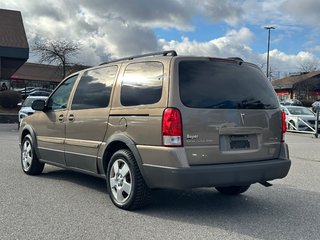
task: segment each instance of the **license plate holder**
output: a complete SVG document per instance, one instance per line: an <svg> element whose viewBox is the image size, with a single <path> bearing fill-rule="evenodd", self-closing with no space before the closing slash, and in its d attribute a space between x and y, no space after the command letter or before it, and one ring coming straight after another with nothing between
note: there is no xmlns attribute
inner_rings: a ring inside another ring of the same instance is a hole
<svg viewBox="0 0 320 240"><path fill-rule="evenodd" d="M250 145L249 136L247 135L231 135L229 139L230 139L230 148L231 150L242 149L250 149L251 146Z"/></svg>
<svg viewBox="0 0 320 240"><path fill-rule="evenodd" d="M250 144L249 140L231 140L230 143L230 149L250 149Z"/></svg>

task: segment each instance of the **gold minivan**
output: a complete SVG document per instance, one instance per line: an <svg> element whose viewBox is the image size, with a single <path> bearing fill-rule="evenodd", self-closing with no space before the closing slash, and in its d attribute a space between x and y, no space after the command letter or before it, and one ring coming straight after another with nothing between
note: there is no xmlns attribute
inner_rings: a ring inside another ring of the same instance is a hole
<svg viewBox="0 0 320 240"><path fill-rule="evenodd" d="M120 59L75 73L63 80L46 101L42 100L35 101L32 106L36 113L23 119L20 125L21 162L23 171L30 175L40 174L43 170L45 163L105 178L111 200L118 207L124 209L135 209L143 207L149 200L150 190L155 188L180 189L203 187L214 187L223 194L236 195L245 192L251 184L260 183L266 186L272 185L266 181L286 177L291 164L284 136L286 129L285 115L281 110L275 93L270 83L258 67L239 58L220 58L185 56L177 56L176 51L165 51Z"/></svg>

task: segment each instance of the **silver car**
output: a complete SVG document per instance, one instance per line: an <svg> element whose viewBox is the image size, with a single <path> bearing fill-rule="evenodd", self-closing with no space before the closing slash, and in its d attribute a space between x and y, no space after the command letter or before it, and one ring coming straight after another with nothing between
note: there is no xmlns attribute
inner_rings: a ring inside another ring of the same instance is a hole
<svg viewBox="0 0 320 240"><path fill-rule="evenodd" d="M45 96L28 96L21 105L21 108L18 115L18 119L19 123L21 122L22 118L23 118L32 114L36 111L31 108L33 102L40 99L45 100L49 97Z"/></svg>
<svg viewBox="0 0 320 240"><path fill-rule="evenodd" d="M295 131L314 131L315 127L316 118L314 112L313 112L309 109L305 107L297 106L282 106L282 110L285 112L287 125L288 130Z"/></svg>

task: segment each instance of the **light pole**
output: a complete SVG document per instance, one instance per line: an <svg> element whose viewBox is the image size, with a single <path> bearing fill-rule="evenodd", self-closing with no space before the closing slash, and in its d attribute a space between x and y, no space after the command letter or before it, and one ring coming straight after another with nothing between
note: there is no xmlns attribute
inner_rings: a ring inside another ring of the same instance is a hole
<svg viewBox="0 0 320 240"><path fill-rule="evenodd" d="M267 57L267 72L266 74L268 79L269 77L269 58L270 42L270 34L271 30L275 29L275 27L271 26L266 26L268 27L263 27L268 30L268 42Z"/></svg>

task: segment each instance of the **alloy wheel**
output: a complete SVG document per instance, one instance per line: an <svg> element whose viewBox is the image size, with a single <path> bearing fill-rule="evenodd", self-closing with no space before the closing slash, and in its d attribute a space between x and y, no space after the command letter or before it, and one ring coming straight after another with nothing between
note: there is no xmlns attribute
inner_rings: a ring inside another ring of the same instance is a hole
<svg viewBox="0 0 320 240"><path fill-rule="evenodd" d="M112 164L109 179L110 189L111 187L111 192L115 201L116 201L120 204L123 204L127 201L131 194L132 190L132 176L131 171L128 165L125 161L121 159L118 159Z"/></svg>
<svg viewBox="0 0 320 240"><path fill-rule="evenodd" d="M31 142L28 140L26 140L23 145L22 154L22 158L23 170L25 171L29 171L30 168L32 163L33 156L33 152Z"/></svg>

